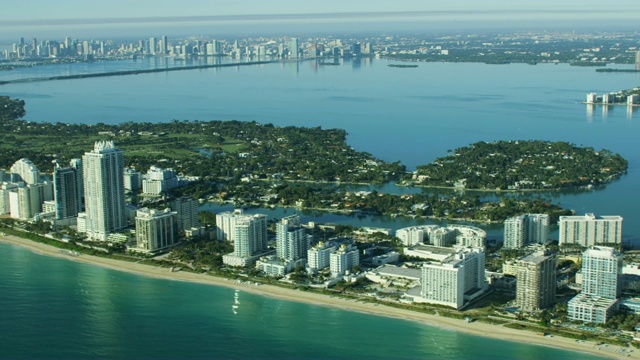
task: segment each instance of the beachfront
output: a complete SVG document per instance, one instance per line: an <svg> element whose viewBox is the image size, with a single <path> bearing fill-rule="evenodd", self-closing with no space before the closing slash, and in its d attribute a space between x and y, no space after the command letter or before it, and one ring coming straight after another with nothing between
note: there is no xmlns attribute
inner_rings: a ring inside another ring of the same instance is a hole
<svg viewBox="0 0 640 360"><path fill-rule="evenodd" d="M151 277L200 283L231 288L241 287L242 291L269 297L331 307L381 316L393 317L422 323L426 325L479 336L490 337L499 339L560 348L575 351L586 352L596 355L613 358L623 358L640 359L640 350L611 345L599 345L591 341L582 341L554 336L541 336L532 332L509 329L502 326L476 322L468 323L462 320L443 317L380 305L296 290L288 289L270 285L250 286L243 286L235 281L203 274L197 274L185 272L173 272L169 269L86 255L75 254L50 246L13 236L0 236L0 241L29 249L37 253L105 267L115 270L128 272Z"/></svg>

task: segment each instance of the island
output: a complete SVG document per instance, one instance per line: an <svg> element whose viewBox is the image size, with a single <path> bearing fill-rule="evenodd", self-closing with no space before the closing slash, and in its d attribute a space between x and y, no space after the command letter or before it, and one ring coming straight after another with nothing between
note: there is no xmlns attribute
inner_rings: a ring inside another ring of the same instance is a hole
<svg viewBox="0 0 640 360"><path fill-rule="evenodd" d="M404 178L402 183L406 185L428 186L497 191L511 190L515 191L532 190L557 190L569 188L583 188L588 189L605 184L619 177L627 171L628 162L619 155L605 149L597 150L587 147L580 147L561 141L556 142L535 140L480 142L448 152L449 155L439 158L427 165L418 166L417 170Z"/></svg>

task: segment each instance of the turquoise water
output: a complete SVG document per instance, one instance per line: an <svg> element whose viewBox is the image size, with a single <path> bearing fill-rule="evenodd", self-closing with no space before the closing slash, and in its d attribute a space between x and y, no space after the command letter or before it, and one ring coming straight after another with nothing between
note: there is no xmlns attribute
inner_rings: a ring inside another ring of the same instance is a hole
<svg viewBox="0 0 640 360"><path fill-rule="evenodd" d="M241 359L245 358L320 359L519 359L598 359L592 356L550 348L483 338L425 326L417 323L268 298L247 293L240 287L237 314L233 314L234 290L198 284L148 278L63 259L46 257L15 246L0 243L0 357L19 359L46 358L218 358Z"/></svg>

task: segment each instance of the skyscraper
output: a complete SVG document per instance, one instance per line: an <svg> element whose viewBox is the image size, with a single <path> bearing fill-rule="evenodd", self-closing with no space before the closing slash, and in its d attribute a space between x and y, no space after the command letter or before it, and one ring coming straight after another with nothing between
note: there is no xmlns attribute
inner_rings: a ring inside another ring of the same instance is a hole
<svg viewBox="0 0 640 360"><path fill-rule="evenodd" d="M299 42L298 38L290 38L288 44L289 56L290 58L295 59L299 58Z"/></svg>
<svg viewBox="0 0 640 360"><path fill-rule="evenodd" d="M125 204L124 177L124 164L123 151L116 148L113 141L101 141L95 143L93 151L85 153L83 160L86 218L86 234L89 239L105 241L109 234L123 229L127 226L127 220Z"/></svg>
<svg viewBox="0 0 640 360"><path fill-rule="evenodd" d="M309 247L309 239L305 231L300 225L300 220L298 215L292 215L282 219L279 223L276 224L276 252L277 258L286 261L293 261L306 258Z"/></svg>
<svg viewBox="0 0 640 360"><path fill-rule="evenodd" d="M150 37L149 41L149 45L148 54L151 55L156 55L157 46L156 39L155 37Z"/></svg>
<svg viewBox="0 0 640 360"><path fill-rule="evenodd" d="M535 311L549 306L553 304L555 300L556 288L556 257L553 255L546 255L543 250L526 256L520 259L516 263L516 303L519 308L524 311Z"/></svg>
<svg viewBox="0 0 640 360"><path fill-rule="evenodd" d="M54 196L56 211L56 219L60 220L70 218L75 218L81 210L81 205L80 192L78 188L78 170L72 167L64 168L56 167L53 174Z"/></svg>
<svg viewBox="0 0 640 360"><path fill-rule="evenodd" d="M571 320L598 323L605 323L617 309L617 299L620 294L619 274L621 273L623 262L621 254L613 248L609 247L594 246L583 253L581 270L583 278L582 285L582 291L568 302L568 315Z"/></svg>

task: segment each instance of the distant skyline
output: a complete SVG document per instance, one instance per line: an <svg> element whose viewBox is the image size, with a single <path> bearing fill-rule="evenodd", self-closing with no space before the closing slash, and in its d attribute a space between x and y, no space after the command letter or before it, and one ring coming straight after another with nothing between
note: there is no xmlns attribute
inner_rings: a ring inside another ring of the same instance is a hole
<svg viewBox="0 0 640 360"><path fill-rule="evenodd" d="M390 1L374 0L326 0L315 2L287 0L270 0L213 1L193 0L174 1L158 0L123 0L101 1L73 0L32 0L20 2L16 1L3 3L0 15L0 40L6 40L16 36L39 37L54 35L87 36L129 35L201 33L205 31L228 33L265 31L270 32L295 32L316 31L324 29L335 31L365 31L399 29L466 29L494 27L541 28L563 27L598 28L613 26L634 27L640 17L640 3L636 0L624 0L608 4L593 0L576 0L523 2L508 0L459 0L445 3L421 0Z"/></svg>

